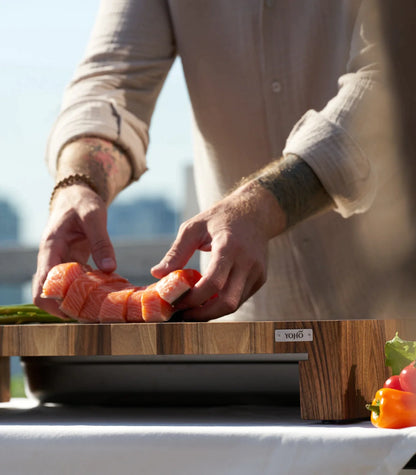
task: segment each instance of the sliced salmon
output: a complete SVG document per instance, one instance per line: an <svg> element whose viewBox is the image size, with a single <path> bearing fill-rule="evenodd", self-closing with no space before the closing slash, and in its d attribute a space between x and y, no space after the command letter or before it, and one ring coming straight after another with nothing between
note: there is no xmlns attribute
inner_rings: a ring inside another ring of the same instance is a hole
<svg viewBox="0 0 416 475"><path fill-rule="evenodd" d="M175 311L172 305L160 297L159 293L155 287L147 288L142 294L141 298L142 310L142 317L145 322L160 322L167 321L171 318Z"/></svg>
<svg viewBox="0 0 416 475"><path fill-rule="evenodd" d="M137 287L130 295L127 301L126 322L132 322L139 323L144 321L142 314L142 294L147 289L146 285L141 287Z"/></svg>
<svg viewBox="0 0 416 475"><path fill-rule="evenodd" d="M67 263L62 263L55 266L49 271L43 286L41 297L45 298L62 299L64 298L69 287L76 278L88 271L93 269L88 265L84 265L77 262L69 262Z"/></svg>
<svg viewBox="0 0 416 475"><path fill-rule="evenodd" d="M165 301L171 304L175 301L195 285L201 277L201 274L197 271L193 269L181 269L172 272L162 278L157 282L155 287L161 298Z"/></svg>
<svg viewBox="0 0 416 475"><path fill-rule="evenodd" d="M126 322L127 304L130 295L135 291L136 287L132 285L130 285L119 290L111 290L105 297L102 302L99 314L99 321L103 323L121 323Z"/></svg>
<svg viewBox="0 0 416 475"><path fill-rule="evenodd" d="M60 310L67 315L73 318L77 319L83 306L86 301L88 296L92 290L103 284L119 281L128 283L128 281L116 273L107 274L98 270L94 270L81 275L75 279L69 287L67 292L60 306Z"/></svg>
<svg viewBox="0 0 416 475"><path fill-rule="evenodd" d="M140 287L134 286L121 276L115 273L107 274L98 270L94 270L89 266L74 262L70 262L57 265L49 272L43 287L42 297L60 299L61 301L60 309L68 316L83 322L160 322L169 320L174 312L173 303L196 284L201 277L200 273L193 269L183 269L174 271L153 284Z"/></svg>
<svg viewBox="0 0 416 475"><path fill-rule="evenodd" d="M84 322L96 323L100 321L99 315L103 301L104 301L109 293L121 290L131 286L128 282L122 281L117 281L113 282L107 282L99 285L90 291L79 313L78 320Z"/></svg>

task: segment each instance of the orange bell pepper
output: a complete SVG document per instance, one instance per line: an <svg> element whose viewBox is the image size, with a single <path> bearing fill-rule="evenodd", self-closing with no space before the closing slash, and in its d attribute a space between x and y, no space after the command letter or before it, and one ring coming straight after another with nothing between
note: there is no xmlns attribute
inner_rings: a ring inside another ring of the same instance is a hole
<svg viewBox="0 0 416 475"><path fill-rule="evenodd" d="M388 388L382 388L377 391L371 404L366 406L371 412L371 421L374 426L382 428L391 428L395 429L416 426L416 394L400 390Z"/></svg>

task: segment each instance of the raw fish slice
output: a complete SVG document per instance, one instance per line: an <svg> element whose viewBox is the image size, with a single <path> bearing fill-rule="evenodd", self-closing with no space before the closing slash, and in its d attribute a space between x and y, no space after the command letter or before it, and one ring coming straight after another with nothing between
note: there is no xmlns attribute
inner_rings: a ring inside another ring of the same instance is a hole
<svg viewBox="0 0 416 475"><path fill-rule="evenodd" d="M144 291L147 287L143 286L141 287L136 287L136 289L129 297L127 301L126 321L129 322L136 322L136 323L144 321L142 315L142 305L141 301L142 299L142 295Z"/></svg>
<svg viewBox="0 0 416 475"><path fill-rule="evenodd" d="M96 323L100 321L99 316L102 303L109 293L113 291L117 291L126 288L126 286L130 286L130 284L124 281L114 281L116 282L106 283L102 284L92 290L88 295L79 313L78 320L83 322L87 322Z"/></svg>
<svg viewBox="0 0 416 475"><path fill-rule="evenodd" d="M134 291L136 287L132 285L119 290L113 290L106 295L101 305L101 308L99 314L99 318L100 322L105 323L121 323L126 322L127 302L130 296Z"/></svg>
<svg viewBox="0 0 416 475"><path fill-rule="evenodd" d="M197 283L201 276L199 272L193 269L181 269L172 272L159 280L156 284L156 289L162 299L171 304L174 302Z"/></svg>
<svg viewBox="0 0 416 475"><path fill-rule="evenodd" d="M172 305L161 298L158 292L155 287L151 288L148 288L143 292L141 301L142 305L142 317L145 322L159 322L168 321L174 313L174 309Z"/></svg>
<svg viewBox="0 0 416 475"><path fill-rule="evenodd" d="M75 279L69 287L65 297L61 304L60 309L62 312L71 317L77 319L82 308L90 292L101 284L119 281L125 282L129 282L116 273L107 274L97 270L95 270L84 274Z"/></svg>
<svg viewBox="0 0 416 475"><path fill-rule="evenodd" d="M46 298L62 299L64 298L71 283L78 277L88 271L92 270L90 266L81 264L77 262L69 262L56 265L49 272L43 286L41 297Z"/></svg>

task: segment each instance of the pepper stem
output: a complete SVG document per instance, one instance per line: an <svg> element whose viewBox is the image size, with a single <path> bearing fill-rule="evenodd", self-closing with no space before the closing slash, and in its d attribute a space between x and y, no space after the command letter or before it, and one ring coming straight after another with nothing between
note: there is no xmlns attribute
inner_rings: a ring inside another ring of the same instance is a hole
<svg viewBox="0 0 416 475"><path fill-rule="evenodd" d="M380 408L378 404L367 404L365 408L372 412L373 412L378 415L380 414Z"/></svg>

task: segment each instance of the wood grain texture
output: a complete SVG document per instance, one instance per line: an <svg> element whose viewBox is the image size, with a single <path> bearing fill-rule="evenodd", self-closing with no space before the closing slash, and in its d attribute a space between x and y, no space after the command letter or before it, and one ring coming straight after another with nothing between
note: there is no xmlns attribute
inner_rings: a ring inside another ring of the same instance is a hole
<svg viewBox="0 0 416 475"><path fill-rule="evenodd" d="M301 412L303 417L307 419L332 420L342 420L369 417L364 405L369 401L386 378L387 373L384 363L384 337L383 326L375 321L350 321L346 322L334 322L324 326L314 324L314 343L308 350L308 360L300 362L300 377L301 393L306 396L301 398Z"/></svg>
<svg viewBox="0 0 416 475"><path fill-rule="evenodd" d="M9 357L0 357L0 402L6 402L10 400L10 364Z"/></svg>
<svg viewBox="0 0 416 475"><path fill-rule="evenodd" d="M416 320L330 320L324 321L272 322L219 322L197 323L192 322L121 324L58 324L0 325L0 397L6 398L9 384L8 356L139 355L194 355L299 353L308 355L306 359L299 357L299 367L301 414L304 419L317 420L347 420L369 417L365 406L390 374L384 363L384 345L397 331L403 339L416 340ZM275 330L303 330L313 330L313 341L275 341Z"/></svg>

